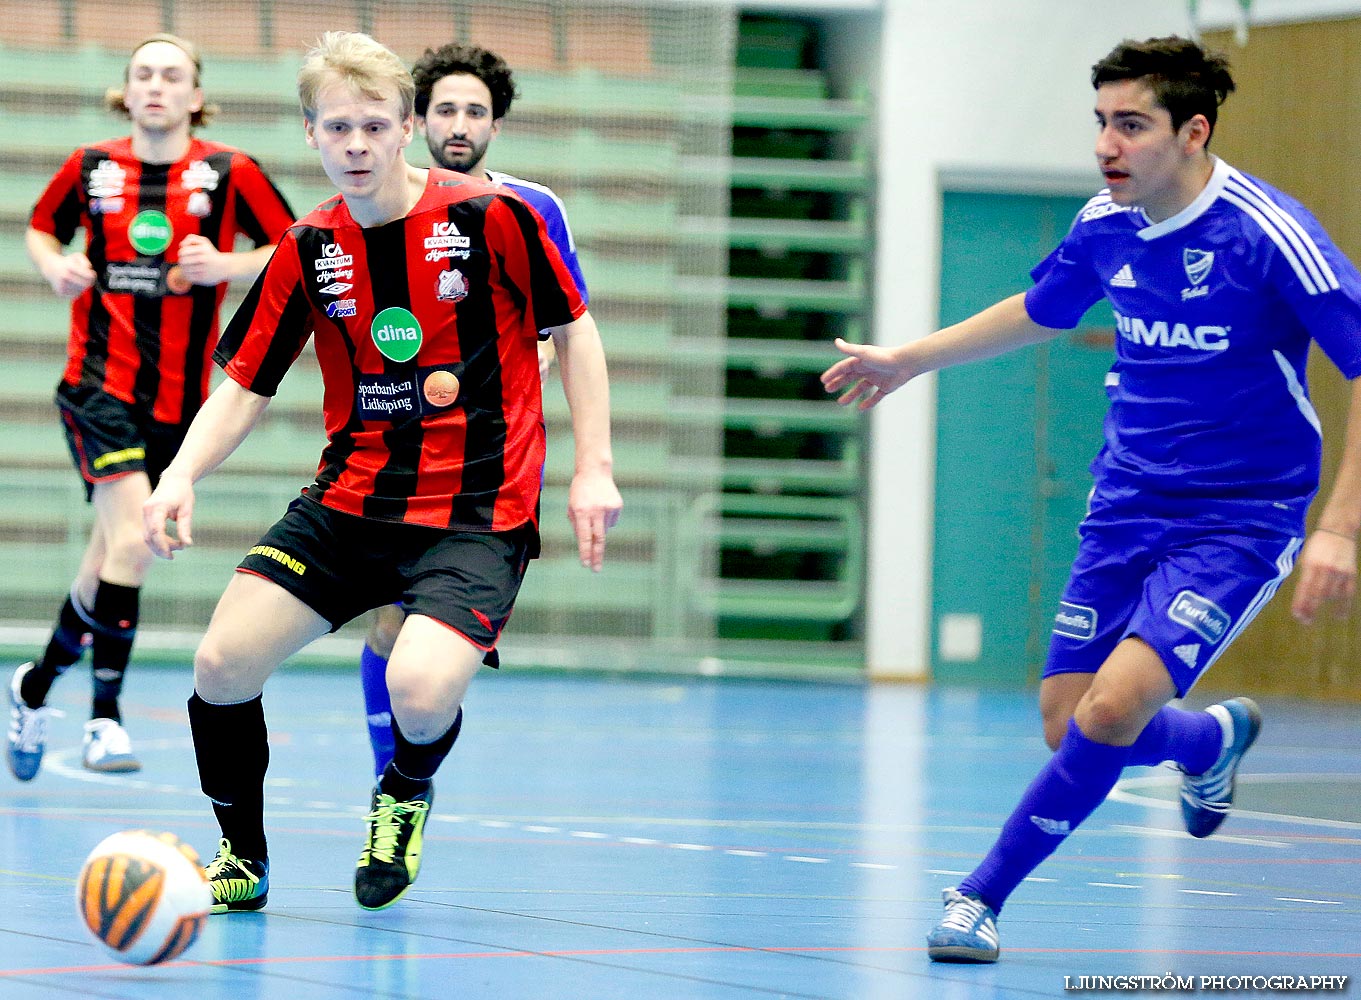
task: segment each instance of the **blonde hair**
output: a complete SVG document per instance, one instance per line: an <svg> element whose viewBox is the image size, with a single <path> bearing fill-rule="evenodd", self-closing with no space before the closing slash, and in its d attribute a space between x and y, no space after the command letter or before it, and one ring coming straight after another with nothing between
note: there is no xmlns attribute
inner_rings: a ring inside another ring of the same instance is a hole
<svg viewBox="0 0 1361 1000"><path fill-rule="evenodd" d="M366 34L356 32L330 31L323 34L309 51L298 74L298 96L305 118L314 122L320 91L331 82L344 82L355 92L369 99L381 101L391 97L394 88L399 99L402 120L411 117L414 109L415 87L410 72L398 56Z"/></svg>
<svg viewBox="0 0 1361 1000"><path fill-rule="evenodd" d="M149 44L160 42L171 44L185 53L193 67L193 87L201 88L202 61L196 45L185 38L169 33L157 33L143 39L135 45L129 55L128 63L124 71L124 84L128 82L132 60L140 49ZM125 104L125 86L106 90L104 102L107 109L126 118L132 117ZM208 125L220 109L217 105L205 102L200 109L191 113L189 127L194 128Z"/></svg>

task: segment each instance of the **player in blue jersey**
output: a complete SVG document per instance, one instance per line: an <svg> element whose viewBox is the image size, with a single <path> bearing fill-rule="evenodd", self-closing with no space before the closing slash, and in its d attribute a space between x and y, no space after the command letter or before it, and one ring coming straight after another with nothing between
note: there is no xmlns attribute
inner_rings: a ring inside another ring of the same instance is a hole
<svg viewBox="0 0 1361 1000"><path fill-rule="evenodd" d="M1123 43L1093 67L1098 135L1094 151L1108 187L1086 204L1059 247L1032 271L1034 286L952 327L893 349L837 342L846 356L822 376L826 389L866 410L917 375L1049 339L1076 322L1103 295L1115 309L1116 359L1105 380L1110 401L1103 446L1092 464L1094 489L1072 572L1056 616L1040 694L1044 733L1055 754L1030 785L983 863L944 896L946 916L927 938L932 960L990 962L999 956L996 916L1013 890L1105 799L1125 766L1172 762L1184 772L1180 804L1189 833L1203 838L1220 826L1232 802L1236 769L1261 728L1260 712L1244 697L1195 712L1173 707L1274 594L1298 557L1302 568L1292 610L1305 623L1330 601L1344 607L1354 593L1361 508L1361 394L1354 385L1344 452L1336 483L1307 542L1304 519L1321 474L1320 427L1306 390L1306 358L1312 338L1349 380L1361 373L1361 276L1300 203L1208 153L1218 107L1235 87L1224 59L1176 37Z"/></svg>
<svg viewBox="0 0 1361 1000"><path fill-rule="evenodd" d="M436 164L513 190L537 211L576 284L584 304L589 299L563 203L549 187L485 168L483 160L517 94L511 68L497 55L479 47L453 43L424 53L414 66L416 123ZM396 604L374 611L360 663L368 727L376 774L381 775L394 750L386 672L388 659L406 614ZM551 339L539 344L540 374L546 377L554 358Z"/></svg>

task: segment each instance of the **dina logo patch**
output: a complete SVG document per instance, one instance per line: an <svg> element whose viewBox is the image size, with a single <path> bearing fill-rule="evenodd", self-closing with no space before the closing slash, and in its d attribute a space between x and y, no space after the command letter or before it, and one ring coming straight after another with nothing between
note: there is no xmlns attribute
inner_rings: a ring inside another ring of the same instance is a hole
<svg viewBox="0 0 1361 1000"><path fill-rule="evenodd" d="M1215 603L1189 590L1183 590L1174 598L1167 612L1170 619L1188 628L1212 645L1216 644L1224 638L1232 625L1232 618Z"/></svg>
<svg viewBox="0 0 1361 1000"><path fill-rule="evenodd" d="M419 322L410 311L400 307L390 307L377 314L372 323L371 332L373 341L383 355L396 362L406 362L415 357L423 341L423 332Z"/></svg>
<svg viewBox="0 0 1361 1000"><path fill-rule="evenodd" d="M1098 616L1095 609L1060 601L1059 611L1055 614L1054 634L1084 641L1088 641L1095 637L1097 626Z"/></svg>

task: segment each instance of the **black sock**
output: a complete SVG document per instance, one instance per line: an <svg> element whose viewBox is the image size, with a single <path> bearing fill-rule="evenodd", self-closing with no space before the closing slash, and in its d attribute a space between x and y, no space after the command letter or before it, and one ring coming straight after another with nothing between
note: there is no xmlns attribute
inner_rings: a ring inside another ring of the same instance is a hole
<svg viewBox="0 0 1361 1000"><path fill-rule="evenodd" d="M263 818L264 781L270 753L261 696L242 703L223 705L205 703L195 691L188 703L190 722L202 791L210 798L224 838L230 841L232 852L243 859L264 860L268 857Z"/></svg>
<svg viewBox="0 0 1361 1000"><path fill-rule="evenodd" d="M379 790L399 801L409 800L428 790L433 776L452 748L461 730L463 712L461 706L455 719L448 729L433 741L425 744L411 743L402 733L394 716L392 723L395 746L393 759L386 767L379 781Z"/></svg>
<svg viewBox="0 0 1361 1000"><path fill-rule="evenodd" d="M121 722L118 702L138 623L140 588L109 583L101 580L95 593L93 617L96 626L92 644L93 718L109 718Z"/></svg>
<svg viewBox="0 0 1361 1000"><path fill-rule="evenodd" d="M52 685L59 676L83 654L86 636L91 632L91 626L75 603L75 598L69 594L61 609L51 637L43 655L27 673L21 683L21 695L29 707L36 708L43 705Z"/></svg>

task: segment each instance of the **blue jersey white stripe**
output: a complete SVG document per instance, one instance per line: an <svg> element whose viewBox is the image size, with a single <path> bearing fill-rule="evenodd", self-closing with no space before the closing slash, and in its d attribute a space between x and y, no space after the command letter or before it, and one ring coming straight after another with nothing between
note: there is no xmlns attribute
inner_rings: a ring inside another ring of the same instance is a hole
<svg viewBox="0 0 1361 1000"><path fill-rule="evenodd" d="M1223 197L1240 208L1253 219L1281 250L1310 294L1319 294L1326 290L1339 289L1337 278L1315 242L1289 215L1285 213L1259 190L1235 173L1224 186Z"/></svg>
<svg viewBox="0 0 1361 1000"><path fill-rule="evenodd" d="M1294 199L1216 159L1207 185L1193 201L1174 216L1154 223L1140 210L1118 207L1105 191L1086 202L1061 245L1032 272L1036 284L1026 294L1026 309L1035 323L1070 329L1099 298L1107 298L1116 315L1116 351L1106 389L1110 401L1103 448L1092 464L1097 497L1108 506L1124 498L1159 496L1158 509L1173 509L1186 518L1235 519L1292 535L1301 533L1306 509L1317 488L1321 455L1319 419L1307 395L1307 362L1311 340L1318 344L1348 379L1361 375L1361 273L1340 253L1311 214Z"/></svg>

